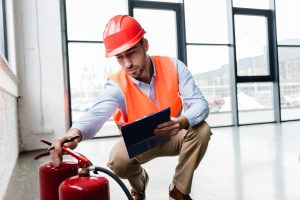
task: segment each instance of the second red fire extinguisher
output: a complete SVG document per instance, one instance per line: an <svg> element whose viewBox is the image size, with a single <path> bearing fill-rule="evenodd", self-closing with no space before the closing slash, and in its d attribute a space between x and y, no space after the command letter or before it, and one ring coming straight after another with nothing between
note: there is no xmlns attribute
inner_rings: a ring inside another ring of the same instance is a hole
<svg viewBox="0 0 300 200"><path fill-rule="evenodd" d="M98 174L98 171L105 173L112 177L121 187L129 200L133 200L128 190L122 181L114 174L110 171L104 168L94 166L86 157L70 149L63 146L62 148L64 152L72 156L77 159L78 163L76 163L69 161L63 161L61 167L55 168L51 162L46 163L41 165L39 170L40 188L40 200L87 200L110 200L109 185L108 180L104 177L90 174L93 170L94 174ZM49 152L38 155L34 159L38 159L46 155L49 155ZM44 143L51 146L51 143L41 140Z"/></svg>

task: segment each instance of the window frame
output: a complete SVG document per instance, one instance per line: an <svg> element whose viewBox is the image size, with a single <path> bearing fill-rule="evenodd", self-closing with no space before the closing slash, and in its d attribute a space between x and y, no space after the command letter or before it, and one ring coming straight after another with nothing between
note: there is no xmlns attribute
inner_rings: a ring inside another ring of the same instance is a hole
<svg viewBox="0 0 300 200"><path fill-rule="evenodd" d="M3 38L0 38L2 41L3 39L4 49L0 51L7 60L8 60L8 54L7 37L7 33L6 16L6 5L5 0L1 0L0 3L0 7L2 15L1 18L2 22L3 30L1 30L3 33ZM2 52L3 51L5 52Z"/></svg>
<svg viewBox="0 0 300 200"><path fill-rule="evenodd" d="M276 48L275 41L272 32L272 22L271 17L272 15L271 10L256 9L240 8L233 8L233 25L234 23L235 24L234 19L234 15L258 16L266 17L267 21L268 42L268 50L269 54L268 57L268 65L270 74L269 75L265 75L241 76L237 75L237 64L236 59L235 60L235 64L236 78L236 82L238 83L251 82L271 82L275 81L275 73L274 75L275 69L275 65L276 61L275 59L274 50L272 49ZM234 49L236 49L235 36L235 30L234 32ZM236 58L236 50L235 52L235 58ZM234 29L235 29L235 25L234 25Z"/></svg>
<svg viewBox="0 0 300 200"><path fill-rule="evenodd" d="M232 10L233 35L233 40L234 46L233 50L234 66L234 82L235 91L234 98L237 104L238 101L237 98L237 87L238 83L243 83L266 82L273 82L273 93L274 101L273 99L274 111L274 122L281 122L281 118L280 109L281 111L280 102L280 97L279 74L278 60L277 43L276 31L275 20L275 12L271 10L261 9L243 8L233 7ZM238 76L237 71L236 49L235 34L235 26L234 15L239 15L262 16L266 17L267 21L268 42L269 60L269 66L270 74L265 76ZM238 109L236 105L235 114L235 120L234 125L239 125L239 118ZM246 123L241 125L247 125ZM251 124L256 124L255 122Z"/></svg>

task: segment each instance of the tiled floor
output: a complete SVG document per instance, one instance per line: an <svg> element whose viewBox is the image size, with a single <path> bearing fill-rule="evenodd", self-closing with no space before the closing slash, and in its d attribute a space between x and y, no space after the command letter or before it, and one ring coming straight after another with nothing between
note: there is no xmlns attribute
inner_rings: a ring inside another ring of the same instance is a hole
<svg viewBox="0 0 300 200"><path fill-rule="evenodd" d="M300 164L299 160L300 144L300 122L286 122L279 124L270 124L223 128L214 128L210 144L206 155L200 165L195 174L191 196L196 200L300 200ZM38 177L37 172L39 164L45 162L47 158L36 161L31 160L38 152L21 153L8 188L5 200L32 200L39 199L38 182ZM178 157L171 158L159 158L144 165L145 168L150 176L150 180L147 192L148 200L168 200L168 186L172 178ZM104 167L108 157L109 151L115 142L116 138L110 139L95 139L81 143L77 151L85 155L96 165ZM111 200L124 200L126 198L119 186L110 178L110 188Z"/></svg>

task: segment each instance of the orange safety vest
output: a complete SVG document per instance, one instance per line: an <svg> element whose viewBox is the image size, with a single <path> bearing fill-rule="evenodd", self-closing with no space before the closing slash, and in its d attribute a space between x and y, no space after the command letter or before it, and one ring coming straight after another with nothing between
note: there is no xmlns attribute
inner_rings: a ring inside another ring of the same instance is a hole
<svg viewBox="0 0 300 200"><path fill-rule="evenodd" d="M108 78L117 82L122 91L125 98L128 119L123 118L121 111L118 109L114 115L114 120L119 127L132 122L140 118L145 116L162 110L168 107L171 107L171 116L175 117L179 115L181 111L182 107L182 101L179 95L178 77L178 73L176 68L170 57L153 56L152 59L154 63L155 67L156 75L155 92L157 107L155 106L154 102L135 85L132 81L130 77L124 70L120 70Z"/></svg>

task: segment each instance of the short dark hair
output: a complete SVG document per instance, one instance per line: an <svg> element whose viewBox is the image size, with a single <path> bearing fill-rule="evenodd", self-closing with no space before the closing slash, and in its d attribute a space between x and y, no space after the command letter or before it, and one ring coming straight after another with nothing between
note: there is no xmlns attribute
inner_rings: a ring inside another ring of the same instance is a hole
<svg viewBox="0 0 300 200"><path fill-rule="evenodd" d="M141 44L142 45L145 39L144 36L139 42L139 44Z"/></svg>

